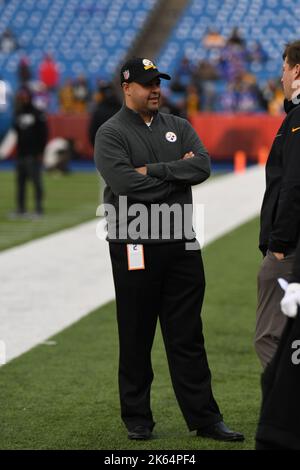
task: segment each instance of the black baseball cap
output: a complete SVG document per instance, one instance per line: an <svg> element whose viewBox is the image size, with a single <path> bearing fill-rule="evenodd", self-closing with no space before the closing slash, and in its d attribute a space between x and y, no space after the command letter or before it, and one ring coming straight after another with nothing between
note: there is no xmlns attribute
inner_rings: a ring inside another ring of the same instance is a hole
<svg viewBox="0 0 300 470"><path fill-rule="evenodd" d="M122 67L120 76L121 80L121 84L125 82L128 83L132 82L136 82L141 84L145 84L158 77L163 79L170 80L171 78L168 74L162 73L158 70L156 66L151 60L144 58L132 58L125 63Z"/></svg>

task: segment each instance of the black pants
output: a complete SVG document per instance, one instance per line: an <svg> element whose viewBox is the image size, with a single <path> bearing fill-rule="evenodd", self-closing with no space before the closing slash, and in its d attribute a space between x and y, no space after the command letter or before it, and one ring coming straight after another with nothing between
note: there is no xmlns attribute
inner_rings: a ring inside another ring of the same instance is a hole
<svg viewBox="0 0 300 470"><path fill-rule="evenodd" d="M300 365L299 361L300 355L299 345L300 335L300 312L298 308L298 315L294 318L288 318L285 328L281 337L277 351L263 373L261 382L262 390L262 402L256 436L256 448L275 449L296 450L300 450L300 431L299 427L300 419L300 408L299 404L300 390Z"/></svg>
<svg viewBox="0 0 300 470"><path fill-rule="evenodd" d="M286 449L278 445L261 441L256 440L256 443L255 450L288 450L290 449Z"/></svg>
<svg viewBox="0 0 300 470"><path fill-rule="evenodd" d="M28 181L32 181L34 187L35 205L35 211L41 213L43 210L42 204L43 192L41 166L40 162L36 158L29 156L18 159L16 165L16 174L17 192L16 190L17 208L18 212L26 212L26 189Z"/></svg>
<svg viewBox="0 0 300 470"><path fill-rule="evenodd" d="M200 250L186 251L184 242L151 245L144 245L145 270L128 271L126 244L110 243L110 250L116 294L117 314L120 347L119 370L119 384L122 418L128 430L141 423L152 429L154 425L150 404L150 389L153 378L151 362L151 351L158 317L159 318L167 355L173 387L180 407L189 429L193 430L213 424L222 420L218 406L213 396L211 385L211 376L206 355L200 315L205 289L205 280L202 259Z"/></svg>

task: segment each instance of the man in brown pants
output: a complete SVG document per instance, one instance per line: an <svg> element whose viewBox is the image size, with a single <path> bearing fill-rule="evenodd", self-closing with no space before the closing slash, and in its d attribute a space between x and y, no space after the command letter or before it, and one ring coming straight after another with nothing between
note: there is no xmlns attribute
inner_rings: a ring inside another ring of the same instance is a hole
<svg viewBox="0 0 300 470"><path fill-rule="evenodd" d="M274 140L266 166L266 188L261 213L261 225L259 245L264 257L258 277L258 302L255 341L256 351L264 368L271 360L277 348L286 320L280 309L280 301L282 297L282 291L277 280L280 276L287 280L291 274L294 261L294 254L300 232L300 160L299 156L300 140L300 41L296 41L286 46L283 56L284 61L282 80L285 98L284 107L287 114Z"/></svg>

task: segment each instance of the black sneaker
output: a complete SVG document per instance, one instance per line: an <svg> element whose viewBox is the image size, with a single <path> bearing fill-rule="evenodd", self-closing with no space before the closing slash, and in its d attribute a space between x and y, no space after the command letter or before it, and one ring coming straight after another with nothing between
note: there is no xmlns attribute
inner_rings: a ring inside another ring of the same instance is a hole
<svg viewBox="0 0 300 470"><path fill-rule="evenodd" d="M141 425L139 425L128 431L128 439L133 440L149 440L151 437L152 433L150 429L145 426Z"/></svg>

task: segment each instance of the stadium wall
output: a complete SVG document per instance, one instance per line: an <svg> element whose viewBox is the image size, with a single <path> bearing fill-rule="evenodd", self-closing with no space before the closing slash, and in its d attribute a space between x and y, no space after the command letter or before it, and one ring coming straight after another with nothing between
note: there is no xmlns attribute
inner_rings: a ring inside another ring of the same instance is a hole
<svg viewBox="0 0 300 470"><path fill-rule="evenodd" d="M225 159L233 156L236 151L241 150L245 152L248 158L256 159L261 149L265 148L269 149L283 118L282 116L231 114L223 114L199 113L190 119L193 126L196 130L212 157L216 159ZM73 139L77 153L88 159L93 158L93 149L89 141L88 136L89 115L69 115L60 114L49 116L50 138L59 137Z"/></svg>

